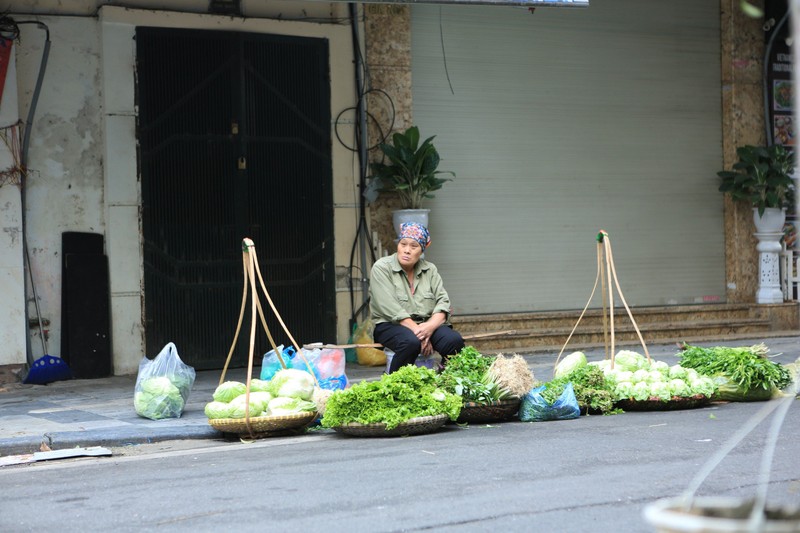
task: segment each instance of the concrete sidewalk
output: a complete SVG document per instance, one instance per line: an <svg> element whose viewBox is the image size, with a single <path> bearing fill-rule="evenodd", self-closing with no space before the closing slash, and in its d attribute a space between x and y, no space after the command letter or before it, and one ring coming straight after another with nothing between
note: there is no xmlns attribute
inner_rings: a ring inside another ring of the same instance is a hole
<svg viewBox="0 0 800 533"><path fill-rule="evenodd" d="M218 383L221 371L197 371L197 376L183 415L179 418L154 421L140 417L134 412L133 397L136 375L96 379L60 381L45 385L27 385L16 383L0 385L0 456L27 454L39 451L43 442L52 449L99 446L111 447L186 439L226 439L224 435L210 426L204 412L204 405L209 402ZM789 337L746 339L692 343L703 346L747 346L763 342L770 348L770 354L776 354L775 361L783 364L793 362L800 357L800 336ZM538 381L550 380L557 353L523 354ZM348 362L346 374L350 383L379 378L383 371L383 367L368 367ZM677 360L675 344L647 346L652 358L674 364ZM242 381L246 380L246 369L233 369L228 371L226 379ZM583 349L590 360L602 359L605 351L601 348ZM625 348L641 351L640 344ZM259 376L260 368L254 368L254 376Z"/></svg>

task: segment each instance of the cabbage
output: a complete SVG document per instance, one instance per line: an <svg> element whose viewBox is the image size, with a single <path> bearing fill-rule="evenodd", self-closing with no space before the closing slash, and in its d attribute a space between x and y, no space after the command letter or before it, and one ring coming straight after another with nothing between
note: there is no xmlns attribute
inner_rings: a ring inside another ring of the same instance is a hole
<svg viewBox="0 0 800 533"><path fill-rule="evenodd" d="M557 365L554 370L553 377L556 378L562 377L568 375L574 371L587 365L587 360L585 354L579 351L571 353L562 359Z"/></svg>
<svg viewBox="0 0 800 533"><path fill-rule="evenodd" d="M179 389L166 377L152 377L142 381L140 387L142 392L151 394L156 396L165 395L180 394Z"/></svg>
<svg viewBox="0 0 800 533"><path fill-rule="evenodd" d="M664 375L668 375L670 367L667 362L661 361L654 361L650 367L651 371L655 370L659 372Z"/></svg>
<svg viewBox="0 0 800 533"><path fill-rule="evenodd" d="M287 397L277 397L272 400L269 403L265 414L269 416L280 416L293 415L304 412L316 411L316 404L310 401L306 401L299 398Z"/></svg>
<svg viewBox="0 0 800 533"><path fill-rule="evenodd" d="M670 367L669 372L669 377L672 379L686 379L687 375L687 369L677 364Z"/></svg>
<svg viewBox="0 0 800 533"><path fill-rule="evenodd" d="M229 418L231 413L232 409L231 405L227 403L217 401L214 401L207 403L204 409L206 416L210 419Z"/></svg>
<svg viewBox="0 0 800 533"><path fill-rule="evenodd" d="M273 399L273 395L271 393L264 391L257 391L253 392L251 389L250 397L250 401L251 405L258 405L261 411L265 411L269 402Z"/></svg>
<svg viewBox="0 0 800 533"><path fill-rule="evenodd" d="M648 370L642 369L634 371L631 379L632 383L647 382L650 377Z"/></svg>
<svg viewBox="0 0 800 533"><path fill-rule="evenodd" d="M633 384L629 381L622 381L617 383L614 389L614 394L615 400L619 400L628 399L633 396Z"/></svg>
<svg viewBox="0 0 800 533"><path fill-rule="evenodd" d="M235 381L226 381L217 387L213 394L213 400L228 403L238 396L246 392L246 385L243 383Z"/></svg>
<svg viewBox="0 0 800 533"><path fill-rule="evenodd" d="M636 370L647 367L647 359L642 355L632 351L624 350L620 350L616 355L614 359L614 366L624 370L636 371Z"/></svg>
<svg viewBox="0 0 800 533"><path fill-rule="evenodd" d="M668 401L671 399L672 395L668 387L667 383L660 381L658 382L650 383L650 397L656 397L660 400L664 401Z"/></svg>
<svg viewBox="0 0 800 533"><path fill-rule="evenodd" d="M686 373L685 381L690 382L694 381L701 377L701 376L695 369L691 368L687 368L686 371L687 375Z"/></svg>
<svg viewBox="0 0 800 533"><path fill-rule="evenodd" d="M619 381L618 377L620 373L617 369L604 369L604 377L609 384L614 385Z"/></svg>
<svg viewBox="0 0 800 533"><path fill-rule="evenodd" d="M230 414L230 418L246 418L246 405L247 395L243 393L232 400L228 404L231 409ZM262 414L262 408L260 403L254 403L251 398L249 409L249 417L256 417Z"/></svg>
<svg viewBox="0 0 800 533"><path fill-rule="evenodd" d="M313 376L307 372L295 369L283 369L275 373L270 382L270 392L276 397L281 397L298 398L306 401L311 400L314 391L315 383Z"/></svg>
<svg viewBox="0 0 800 533"><path fill-rule="evenodd" d="M631 382L633 381L633 372L625 370L624 370L617 372L616 381L617 383L626 381Z"/></svg>
<svg viewBox="0 0 800 533"><path fill-rule="evenodd" d="M632 391L632 396L635 400L642 401L648 400L650 396L650 385L646 382L642 381L634 384Z"/></svg>
<svg viewBox="0 0 800 533"><path fill-rule="evenodd" d="M673 379L668 382L668 386L670 391L673 396L684 397L691 396L690 388L683 379Z"/></svg>
<svg viewBox="0 0 800 533"><path fill-rule="evenodd" d="M707 376L701 376L690 382L691 394L701 394L710 397L717 391L717 385L713 379Z"/></svg>
<svg viewBox="0 0 800 533"><path fill-rule="evenodd" d="M169 418L178 418L182 414L184 407L184 401L179 392L175 392L171 394L154 394L142 391L137 391L134 395L134 405L136 413L140 416L154 420Z"/></svg>
<svg viewBox="0 0 800 533"><path fill-rule="evenodd" d="M160 376L146 379L139 384L139 388L134 395L134 405L136 413L140 416L154 420L180 417L185 406L185 402L180 390L166 377Z"/></svg>
<svg viewBox="0 0 800 533"><path fill-rule="evenodd" d="M269 381L265 381L260 379L253 378L251 379L250 388L251 392L269 392L270 387Z"/></svg>
<svg viewBox="0 0 800 533"><path fill-rule="evenodd" d="M657 370L650 370L646 379L647 382L653 384L651 383L663 382L664 378L663 374Z"/></svg>

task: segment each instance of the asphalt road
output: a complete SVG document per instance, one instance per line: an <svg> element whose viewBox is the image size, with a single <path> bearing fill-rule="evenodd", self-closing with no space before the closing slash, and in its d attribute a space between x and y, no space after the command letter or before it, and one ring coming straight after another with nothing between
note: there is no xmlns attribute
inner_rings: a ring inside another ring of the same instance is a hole
<svg viewBox="0 0 800 533"><path fill-rule="evenodd" d="M247 443L172 442L114 450L113 457L74 459L8 467L0 469L0 531L174 531L213 532L254 529L262 531L391 532L396 531L653 532L642 516L643 506L657 499L681 494L699 470L735 432L764 407L765 403L731 403L684 411L634 412L611 416L592 416L566 421L466 426L449 425L434 434L402 438L352 438L325 430L290 438L276 438ZM759 466L769 423L765 420L736 447L705 480L698 494L753 496L757 487ZM771 470L768 501L772 504L800 503L800 407L795 400L782 426Z"/></svg>

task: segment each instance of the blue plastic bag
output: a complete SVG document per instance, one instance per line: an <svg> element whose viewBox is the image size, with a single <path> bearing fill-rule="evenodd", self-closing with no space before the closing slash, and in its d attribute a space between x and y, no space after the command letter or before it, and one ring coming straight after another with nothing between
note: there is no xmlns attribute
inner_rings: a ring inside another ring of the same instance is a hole
<svg viewBox="0 0 800 533"><path fill-rule="evenodd" d="M271 350L263 356L260 379L266 381L271 380L275 373L283 368L277 355L275 350ZM283 344L276 346L283 360L287 367L290 367L289 361L294 352L293 346L286 349L285 350Z"/></svg>
<svg viewBox="0 0 800 533"><path fill-rule="evenodd" d="M346 388L348 384L348 380L345 374L345 356L343 350L318 349L308 350L302 347L303 357L297 356L296 350L291 346L284 349L282 344L277 347L281 352L283 361L287 367L304 371L312 371L321 389L338 390ZM272 379L277 372L283 368L273 349L264 355L260 375L261 380L268 381Z"/></svg>
<svg viewBox="0 0 800 533"><path fill-rule="evenodd" d="M519 411L519 417L521 421L528 422L558 420L563 420L579 418L580 414L580 408L571 382L565 386L564 390L557 400L550 405L541 394L544 389L544 386L537 387L528 392L522 400Z"/></svg>

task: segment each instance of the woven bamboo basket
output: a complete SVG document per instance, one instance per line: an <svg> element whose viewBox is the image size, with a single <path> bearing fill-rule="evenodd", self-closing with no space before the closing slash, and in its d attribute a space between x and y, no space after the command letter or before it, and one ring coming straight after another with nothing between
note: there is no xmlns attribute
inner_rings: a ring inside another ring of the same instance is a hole
<svg viewBox="0 0 800 533"><path fill-rule="evenodd" d="M281 433L290 430L298 430L303 429L312 423L319 414L315 411L291 415L254 417L249 419L250 427L248 428L246 419L242 418L233 419L229 418L215 419L209 419L209 424L216 429L223 432L244 435L248 435L252 433L265 434Z"/></svg>
<svg viewBox="0 0 800 533"><path fill-rule="evenodd" d="M369 424L361 424L353 422L342 426L338 426L333 428L336 432L346 435L360 437L390 437L420 435L434 432L443 426L448 419L446 414L437 415L413 418L401 423L397 426L391 429L386 430L386 424L381 423Z"/></svg>
<svg viewBox="0 0 800 533"><path fill-rule="evenodd" d="M625 411L665 411L691 409L701 407L710 403L710 397L700 394L689 397L680 397L674 396L670 401L665 401L655 398L643 401L631 400L619 400L615 405Z"/></svg>
<svg viewBox="0 0 800 533"><path fill-rule="evenodd" d="M518 413L521 402L521 398L511 399L498 401L487 404L480 404L473 402L466 402L462 407L457 423L486 423L506 421L514 417Z"/></svg>

